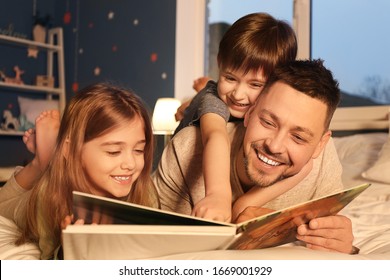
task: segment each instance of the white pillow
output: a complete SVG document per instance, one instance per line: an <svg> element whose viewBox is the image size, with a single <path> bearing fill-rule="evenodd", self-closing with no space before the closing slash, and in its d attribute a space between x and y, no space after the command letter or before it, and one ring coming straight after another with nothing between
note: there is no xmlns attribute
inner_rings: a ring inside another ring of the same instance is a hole
<svg viewBox="0 0 390 280"><path fill-rule="evenodd" d="M18 100L20 111L20 117L24 117L29 123L34 124L35 124L35 120L39 115L42 111L54 109L59 109L59 102L56 100L34 99L27 98L21 97L19 95Z"/></svg>
<svg viewBox="0 0 390 280"><path fill-rule="evenodd" d="M364 172L362 174L363 177L370 180L386 183L390 184L390 137L389 137L386 142L383 146L380 152L377 160L372 167L371 167Z"/></svg>

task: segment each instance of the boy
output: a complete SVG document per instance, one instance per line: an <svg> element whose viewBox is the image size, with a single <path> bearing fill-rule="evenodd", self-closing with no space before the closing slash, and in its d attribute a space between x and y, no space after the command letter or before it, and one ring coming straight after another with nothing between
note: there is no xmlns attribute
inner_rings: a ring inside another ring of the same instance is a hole
<svg viewBox="0 0 390 280"><path fill-rule="evenodd" d="M189 125L200 125L203 147L203 169L205 188L205 197L195 205L192 214L199 217L230 222L232 217L232 199L230 181L230 143L226 127L228 121L241 121L250 107L254 104L268 77L277 64L296 59L297 45L295 34L288 23L276 19L265 13L254 13L245 16L236 21L227 31L220 42L217 60L220 73L218 82L209 81L204 89L196 95L187 109L175 133ZM243 196L240 205L245 205L248 197Z"/></svg>

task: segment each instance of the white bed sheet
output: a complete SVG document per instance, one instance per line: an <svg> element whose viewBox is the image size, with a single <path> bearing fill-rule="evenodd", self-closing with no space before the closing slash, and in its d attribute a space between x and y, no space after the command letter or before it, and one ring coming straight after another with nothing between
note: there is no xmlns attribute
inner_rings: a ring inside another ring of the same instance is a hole
<svg viewBox="0 0 390 280"><path fill-rule="evenodd" d="M241 251L230 250L224 251L220 250L216 251L196 252L166 256L156 259L181 259L185 260L206 259L270 259L274 260L283 259L334 259L357 260L361 259L378 260L390 260L390 185L371 181L372 185L341 212L352 220L355 238L354 244L361 249L360 254L354 255L310 250L301 246L286 245L275 248L257 250ZM344 169L343 176L345 187L350 187L367 181L359 174L374 163L383 144L387 139L388 135L384 133L373 133L369 134L360 134L334 139ZM39 259L39 250L33 244L17 247L13 246L12 240L14 240L17 230L16 225L0 216L0 259Z"/></svg>
<svg viewBox="0 0 390 280"><path fill-rule="evenodd" d="M365 191L346 207L341 213L347 216L352 220L356 246L360 248L362 254L383 254L390 260L390 184L387 184L366 180L360 174L374 164L378 157L379 151L388 138L388 133L370 133L368 134L358 134L345 137L335 138L335 143L343 168L343 181L345 186L348 187L367 182L372 183L372 186ZM390 172L390 170L385 170L382 172Z"/></svg>

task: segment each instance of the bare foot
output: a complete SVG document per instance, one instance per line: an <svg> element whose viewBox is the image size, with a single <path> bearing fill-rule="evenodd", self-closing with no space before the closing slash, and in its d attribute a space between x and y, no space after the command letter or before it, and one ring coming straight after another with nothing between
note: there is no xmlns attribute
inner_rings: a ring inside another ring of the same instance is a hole
<svg viewBox="0 0 390 280"><path fill-rule="evenodd" d="M193 88L197 93L203 89L206 85L207 83L210 79L209 77L203 76L205 77L200 77L195 80L194 80L193 84Z"/></svg>
<svg viewBox="0 0 390 280"><path fill-rule="evenodd" d="M26 146L28 151L34 154L35 154L36 150L36 139L35 130L31 128L24 132L23 138L23 142L24 142Z"/></svg>
<svg viewBox="0 0 390 280"><path fill-rule="evenodd" d="M37 117L35 127L35 143L36 141L35 150L35 156L34 160L38 162L39 166L42 171L46 168L51 159L52 155L53 155L57 140L58 132L60 124L60 114L58 110L50 110L48 111L44 111Z"/></svg>

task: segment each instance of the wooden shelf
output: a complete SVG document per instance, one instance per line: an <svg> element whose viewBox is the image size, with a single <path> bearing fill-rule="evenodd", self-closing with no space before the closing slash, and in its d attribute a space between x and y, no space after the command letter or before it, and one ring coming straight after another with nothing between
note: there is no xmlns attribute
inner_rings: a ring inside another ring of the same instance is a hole
<svg viewBox="0 0 390 280"><path fill-rule="evenodd" d="M61 94L63 90L59 88L54 88L48 87L38 86L23 84L16 84L1 82L0 80L0 87L10 88L11 89L20 91L35 92L43 92L52 93L58 95L60 95Z"/></svg>
<svg viewBox="0 0 390 280"><path fill-rule="evenodd" d="M22 131L8 130L4 130L0 129L0 135L11 136L23 136L24 132Z"/></svg>
<svg viewBox="0 0 390 280"><path fill-rule="evenodd" d="M26 39L19 38L0 34L0 40L2 43L6 43L11 45L15 45L23 47L35 47L39 49L43 49L55 51L59 51L62 50L62 46L55 45L51 44L42 43Z"/></svg>
<svg viewBox="0 0 390 280"><path fill-rule="evenodd" d="M31 40L0 34L0 44L14 46L22 47L27 49L33 47L46 52L47 54L47 61L46 76L54 76L54 66L58 66L58 77L55 78L58 82L58 87L49 87L24 84L18 84L6 83L0 80L0 88L11 90L16 93L25 92L29 92L33 94L40 93L46 94L46 99L51 100L54 96L58 96L59 108L61 113L64 111L66 99L65 92L64 55L63 44L63 30L59 27L58 27L47 30L47 43L42 43ZM21 136L25 133L21 131L3 130L0 127L0 135L9 136ZM54 59L57 61L56 65ZM0 54L1 56L6 54Z"/></svg>

